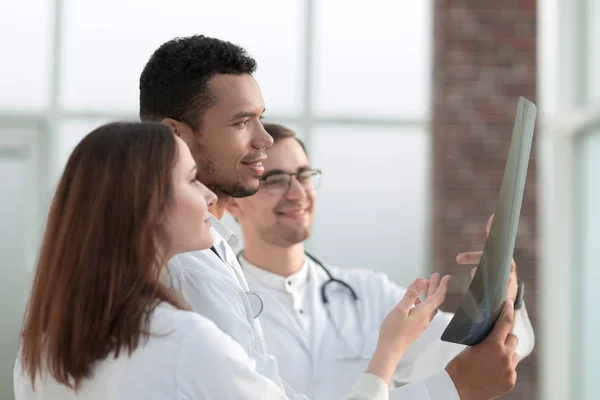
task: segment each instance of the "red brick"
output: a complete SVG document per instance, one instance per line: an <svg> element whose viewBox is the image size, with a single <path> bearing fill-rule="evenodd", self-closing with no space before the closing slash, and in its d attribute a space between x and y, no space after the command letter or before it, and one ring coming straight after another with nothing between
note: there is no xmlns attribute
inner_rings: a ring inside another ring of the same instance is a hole
<svg viewBox="0 0 600 400"><path fill-rule="evenodd" d="M469 269L456 265L455 256L462 251L481 248L485 240L485 224L496 203L505 165L519 95L536 102L537 41L536 32L537 5L535 0L435 0L434 5L434 26L433 149L433 212L432 235L434 255L432 269L453 273L452 293L442 308L451 311L455 309L469 283ZM534 142L529 168L514 256L518 266L519 275L526 283L526 301L529 314L535 329L537 325L537 232L536 228L537 208L537 179ZM505 399L534 399L538 391L536 351L519 365L517 386Z"/></svg>

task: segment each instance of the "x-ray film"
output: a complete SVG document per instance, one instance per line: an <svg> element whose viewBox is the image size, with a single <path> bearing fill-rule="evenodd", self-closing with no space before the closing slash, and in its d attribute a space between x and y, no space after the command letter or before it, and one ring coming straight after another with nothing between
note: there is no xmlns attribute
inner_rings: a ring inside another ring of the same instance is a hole
<svg viewBox="0 0 600 400"><path fill-rule="evenodd" d="M472 346L479 343L488 336L500 315L506 296L511 263L512 261L532 142L537 111L536 105L520 96L518 103L516 116L506 165L496 209L489 236L485 243L481 260L474 277L454 316L441 337L443 341Z"/></svg>

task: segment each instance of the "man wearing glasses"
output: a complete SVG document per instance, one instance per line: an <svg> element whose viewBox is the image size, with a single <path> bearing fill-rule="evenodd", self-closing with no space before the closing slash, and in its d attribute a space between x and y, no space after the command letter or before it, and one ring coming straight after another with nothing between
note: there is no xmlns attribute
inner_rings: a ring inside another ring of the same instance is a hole
<svg viewBox="0 0 600 400"><path fill-rule="evenodd" d="M305 252L304 241L310 237L316 202L315 193L320 184L321 171L311 167L305 147L292 130L280 125L264 123L264 128L274 139L274 145L268 149L258 192L250 197L233 199L227 208L240 224L246 248L237 255L250 288L259 295L264 306L260 316L269 352L277 358L281 376L297 391L305 394L312 399L340 399L347 388L364 370L377 344L379 328L383 319L404 294L405 289L389 281L386 276L367 269L350 269L336 268L323 263L317 258ZM439 387L456 387L456 395L430 393L430 398L489 398L504 392L500 386L507 383L498 377L503 366L499 364L498 347L486 341L463 352L464 346L441 342L440 337L453 315L448 313L438 312L427 331L411 346L398 366L395 377L398 384L427 379L449 380L448 384ZM521 359L531 353L534 343L534 335L524 304L517 304L513 332L520 340L516 351Z"/></svg>

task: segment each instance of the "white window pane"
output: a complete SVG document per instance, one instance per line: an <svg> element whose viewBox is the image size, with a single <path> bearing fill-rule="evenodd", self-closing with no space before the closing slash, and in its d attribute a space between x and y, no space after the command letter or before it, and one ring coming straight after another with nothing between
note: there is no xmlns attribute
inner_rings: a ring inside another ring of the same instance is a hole
<svg viewBox="0 0 600 400"><path fill-rule="evenodd" d="M27 161L23 159L0 157L0 185L2 192L0 199L0 251L2 255L0 287L0 314L3 320L3 326L0 337L0 352L2 356L0 364L0 398L7 399L12 398L12 371L17 352L19 331L26 299L24 294L28 290L29 278L25 261L25 252L26 248L24 222L27 210L26 186L29 181L27 174Z"/></svg>
<svg viewBox="0 0 600 400"><path fill-rule="evenodd" d="M56 153L54 158L56 162L53 167L55 179L59 179L73 150L86 135L102 125L112 121L106 120L86 120L69 120L63 121L59 124L56 137L56 142L55 147Z"/></svg>
<svg viewBox="0 0 600 400"><path fill-rule="evenodd" d="M597 72L600 71L600 24L597 23L600 19L600 1L596 0L584 0L587 6L586 15L587 19L586 24L587 30L585 40L587 47L585 53L587 60L582 62L586 64L587 77L587 82L583 85L588 89L587 100L588 104L600 104L600 74Z"/></svg>
<svg viewBox="0 0 600 400"><path fill-rule="evenodd" d="M419 117L424 115L428 110L431 69L431 44L432 40L431 1L402 1L374 0L367 3L360 1L327 0L315 2L316 12L315 53L315 87L313 99L317 113L331 115L352 115L396 117Z"/></svg>
<svg viewBox="0 0 600 400"><path fill-rule="evenodd" d="M575 263L580 269L575 281L583 283L583 290L579 303L581 307L579 320L583 323L580 351L583 362L579 370L583 373L583 400L598 399L598 390L597 375L600 368L600 345L597 339L598 332L600 328L600 315L597 311L597 306L600 302L600 293L596 287L600 279L600 257L598 251L598 245L600 241L600 211L597 206L600 202L600 127L581 137L578 146L578 154L575 158L579 164L579 178L576 202L576 208L579 214L576 241L579 247L577 252L579 256Z"/></svg>
<svg viewBox="0 0 600 400"><path fill-rule="evenodd" d="M538 95L539 112L541 119L548 118L555 114L559 102L558 93L558 82L557 77L559 73L559 42L559 25L558 21L559 13L559 0L540 0L538 3L538 20L540 21L538 25L539 68L539 74L540 80L537 87Z"/></svg>
<svg viewBox="0 0 600 400"><path fill-rule="evenodd" d="M261 86L266 103L267 115L298 113L301 97L300 83L303 52L301 23L303 11L303 2L299 0L289 1L266 0L250 5L246 0L218 1L172 0L167 7L165 1L153 0L130 0L122 2L116 0L94 1L65 0L65 45L63 77L62 103L69 109L99 109L113 111L138 112L138 81L143 68L152 53L163 43L177 36L204 34L233 42L245 48L258 62L256 77Z"/></svg>
<svg viewBox="0 0 600 400"><path fill-rule="evenodd" d="M37 161L38 131L34 125L25 124L0 127L0 187L2 188L0 198L0 252L2 259L0 266L0 314L3 320L0 332L0 398L5 399L13 398L12 381L12 371L17 352L19 332L30 286L32 269L38 245L37 231L41 223L38 205L40 193L40 184Z"/></svg>
<svg viewBox="0 0 600 400"><path fill-rule="evenodd" d="M324 171L317 199L317 213L313 235L309 243L309 249L326 262L346 267L363 267L385 272L394 280L405 284L427 271L425 255L427 211L430 205L427 196L428 181L428 136L423 129L409 128L347 127L338 126L319 128L311 139L311 165Z"/></svg>
<svg viewBox="0 0 600 400"><path fill-rule="evenodd" d="M0 56L0 109L15 110L38 110L46 107L50 98L49 77L51 61L50 59L52 31L51 27L52 13L52 2L48 0L2 0L0 4L0 48L2 52Z"/></svg>

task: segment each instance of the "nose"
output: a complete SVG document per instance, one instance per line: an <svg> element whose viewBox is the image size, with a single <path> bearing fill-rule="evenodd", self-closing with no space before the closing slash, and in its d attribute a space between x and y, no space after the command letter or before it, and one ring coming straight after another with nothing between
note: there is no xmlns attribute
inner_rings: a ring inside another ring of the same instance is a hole
<svg viewBox="0 0 600 400"><path fill-rule="evenodd" d="M215 205L218 199L218 198L215 193L208 189L206 189L205 198L207 205L208 209L209 208Z"/></svg>
<svg viewBox="0 0 600 400"><path fill-rule="evenodd" d="M253 139L252 143L255 148L259 149L268 148L272 146L274 142L274 140L270 134L263 128L262 122L258 121L257 128L254 132Z"/></svg>

